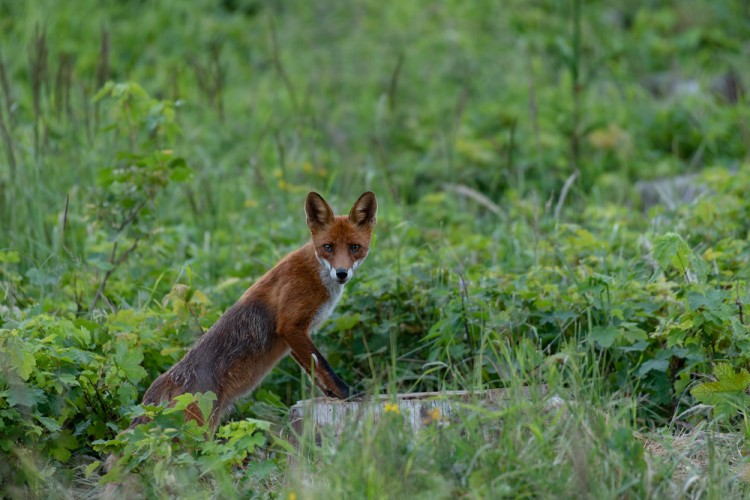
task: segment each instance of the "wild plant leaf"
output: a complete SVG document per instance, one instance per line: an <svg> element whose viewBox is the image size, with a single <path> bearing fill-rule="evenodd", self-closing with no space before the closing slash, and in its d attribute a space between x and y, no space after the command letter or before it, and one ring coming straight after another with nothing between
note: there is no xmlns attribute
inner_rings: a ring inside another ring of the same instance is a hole
<svg viewBox="0 0 750 500"><path fill-rule="evenodd" d="M129 345L127 341L123 339L118 341L116 346L115 359L117 365L125 374L126 378L132 382L138 382L146 376L147 372L141 365L143 358L143 353L141 348Z"/></svg>
<svg viewBox="0 0 750 500"><path fill-rule="evenodd" d="M726 397L735 397L739 395L744 395L746 390L750 387L750 374L747 370L743 368L736 372L732 366L727 363L718 363L715 368L713 374L716 380L711 382L705 382L698 385L691 390L691 394L699 401L708 404L716 405L726 401Z"/></svg>
<svg viewBox="0 0 750 500"><path fill-rule="evenodd" d="M692 310L697 310L702 307L712 311L720 310L724 300L727 296L727 293L721 290L710 290L704 293L692 292L687 295L688 304Z"/></svg>
<svg viewBox="0 0 750 500"><path fill-rule="evenodd" d="M0 345L5 352L0 351L0 361L4 365L7 363L18 375L22 380L27 381L37 364L35 356L28 346L18 339L19 332L16 330L11 331L7 330L0 330L0 335L8 336L6 342Z"/></svg>
<svg viewBox="0 0 750 500"><path fill-rule="evenodd" d="M704 320L711 321L717 324L722 324L730 319L734 314L731 308L724 302L729 296L728 292L721 290L709 290L704 293L692 292L687 295L688 304L693 311L699 312L699 317Z"/></svg>
<svg viewBox="0 0 750 500"><path fill-rule="evenodd" d="M590 338L602 347L607 348L611 347L617 338L619 331L618 327L610 326L595 326L590 333Z"/></svg>
<svg viewBox="0 0 750 500"><path fill-rule="evenodd" d="M98 459L88 465L85 469L85 475L84 477L88 479L94 471L95 471L100 467L101 463Z"/></svg>
<svg viewBox="0 0 750 500"><path fill-rule="evenodd" d="M165 409L163 413L168 414L173 413L177 411L183 411L188 408L188 406L196 401L196 395L191 393L186 393L173 397L174 405Z"/></svg>
<svg viewBox="0 0 750 500"><path fill-rule="evenodd" d="M48 431L53 433L58 432L61 428L60 424L56 420L52 418L43 416L39 414L34 414L34 418L35 418L46 427Z"/></svg>
<svg viewBox="0 0 750 500"><path fill-rule="evenodd" d="M22 407L31 407L41 403L46 400L46 394L42 389L33 387L26 384L14 384L9 387L6 401L9 406L13 407L17 406Z"/></svg>
<svg viewBox="0 0 750 500"><path fill-rule="evenodd" d="M50 450L50 454L56 459L61 462L64 463L68 461L72 455L69 449L57 447L55 447Z"/></svg>
<svg viewBox="0 0 750 500"><path fill-rule="evenodd" d="M217 399L216 393L209 391L199 395L197 399L197 403L200 410L205 421L207 422L213 411L214 403Z"/></svg>
<svg viewBox="0 0 750 500"><path fill-rule="evenodd" d="M695 279L700 283L704 283L709 271L709 267L707 263L698 255L692 252L691 252L688 260L689 264L690 271L694 274Z"/></svg>
<svg viewBox="0 0 750 500"><path fill-rule="evenodd" d="M641 377L642 376L650 372L650 371L665 372L669 366L669 361L661 359L650 359L641 364L638 373Z"/></svg>
<svg viewBox="0 0 750 500"><path fill-rule="evenodd" d="M0 252L0 263L9 263L14 264L20 262L20 257L18 251L4 250Z"/></svg>
<svg viewBox="0 0 750 500"><path fill-rule="evenodd" d="M78 441L69 430L64 430L56 435L56 436L52 441L53 445L51 453L55 458L61 462L67 462L72 455L72 450L75 450L79 445Z"/></svg>
<svg viewBox="0 0 750 500"><path fill-rule="evenodd" d="M678 270L681 273L685 273L689 266L689 259L692 252L682 237L675 233L669 232L657 238L654 243L653 254L655 259L664 272L671 266Z"/></svg>
<svg viewBox="0 0 750 500"><path fill-rule="evenodd" d="M358 313L354 313L356 314L343 315L337 318L334 323L334 327L335 331L342 331L349 330L356 326L361 320L361 315Z"/></svg>

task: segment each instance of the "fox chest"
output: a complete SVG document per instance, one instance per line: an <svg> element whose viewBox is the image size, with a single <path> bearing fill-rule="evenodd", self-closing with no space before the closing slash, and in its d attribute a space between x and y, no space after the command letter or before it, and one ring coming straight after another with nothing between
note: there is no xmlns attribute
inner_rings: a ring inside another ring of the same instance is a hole
<svg viewBox="0 0 750 500"><path fill-rule="evenodd" d="M310 333L316 332L322 323L328 318L335 308L342 295L344 286L342 285L335 284L326 287L329 293L328 299L320 305L314 315L310 325Z"/></svg>

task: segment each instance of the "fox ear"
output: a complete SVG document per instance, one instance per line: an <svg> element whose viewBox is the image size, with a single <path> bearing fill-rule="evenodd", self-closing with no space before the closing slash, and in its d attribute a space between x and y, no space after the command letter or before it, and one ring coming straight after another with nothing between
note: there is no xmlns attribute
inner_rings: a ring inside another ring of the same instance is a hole
<svg viewBox="0 0 750 500"><path fill-rule="evenodd" d="M359 226L374 226L377 219L377 211L378 207L376 198L373 192L369 192L369 191L360 196L353 206L348 216L348 220Z"/></svg>
<svg viewBox="0 0 750 500"><path fill-rule="evenodd" d="M332 223L334 219L333 211L327 203L318 193L310 192L306 198L305 209L307 219L307 223L311 231L322 229Z"/></svg>

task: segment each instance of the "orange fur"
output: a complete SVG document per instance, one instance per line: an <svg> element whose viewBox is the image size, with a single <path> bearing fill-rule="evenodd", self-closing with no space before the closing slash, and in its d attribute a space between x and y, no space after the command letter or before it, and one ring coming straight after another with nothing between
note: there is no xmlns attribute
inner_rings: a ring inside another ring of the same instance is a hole
<svg viewBox="0 0 750 500"><path fill-rule="evenodd" d="M222 415L233 402L256 387L275 364L288 353L314 378L315 383L327 395L346 399L350 394L349 387L337 376L311 339L311 333L333 308L343 289L343 280L347 281L368 253L372 231L376 221L377 203L373 193L367 192L358 199L348 216L335 216L326 202L316 193L309 193L305 207L312 239L301 248L290 253L246 291L242 296L212 327L181 360L154 381L143 397L143 403L156 404L170 401L178 394L213 391L218 397L209 422L214 430ZM188 416L202 422L199 413L191 412ZM142 423L145 419L134 419L133 426Z"/></svg>

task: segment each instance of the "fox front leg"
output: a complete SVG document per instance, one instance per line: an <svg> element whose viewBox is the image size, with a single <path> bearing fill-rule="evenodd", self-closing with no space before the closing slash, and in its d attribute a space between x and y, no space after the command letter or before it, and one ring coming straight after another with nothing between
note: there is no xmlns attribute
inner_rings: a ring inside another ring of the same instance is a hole
<svg viewBox="0 0 750 500"><path fill-rule="evenodd" d="M287 340L287 343L290 347L292 356L295 360L306 372L313 380L318 387L329 397L336 397L342 399L348 399L350 394L350 390L347 384L340 379L332 369L326 359L317 349L311 339L305 335L303 339L296 339L292 341Z"/></svg>

